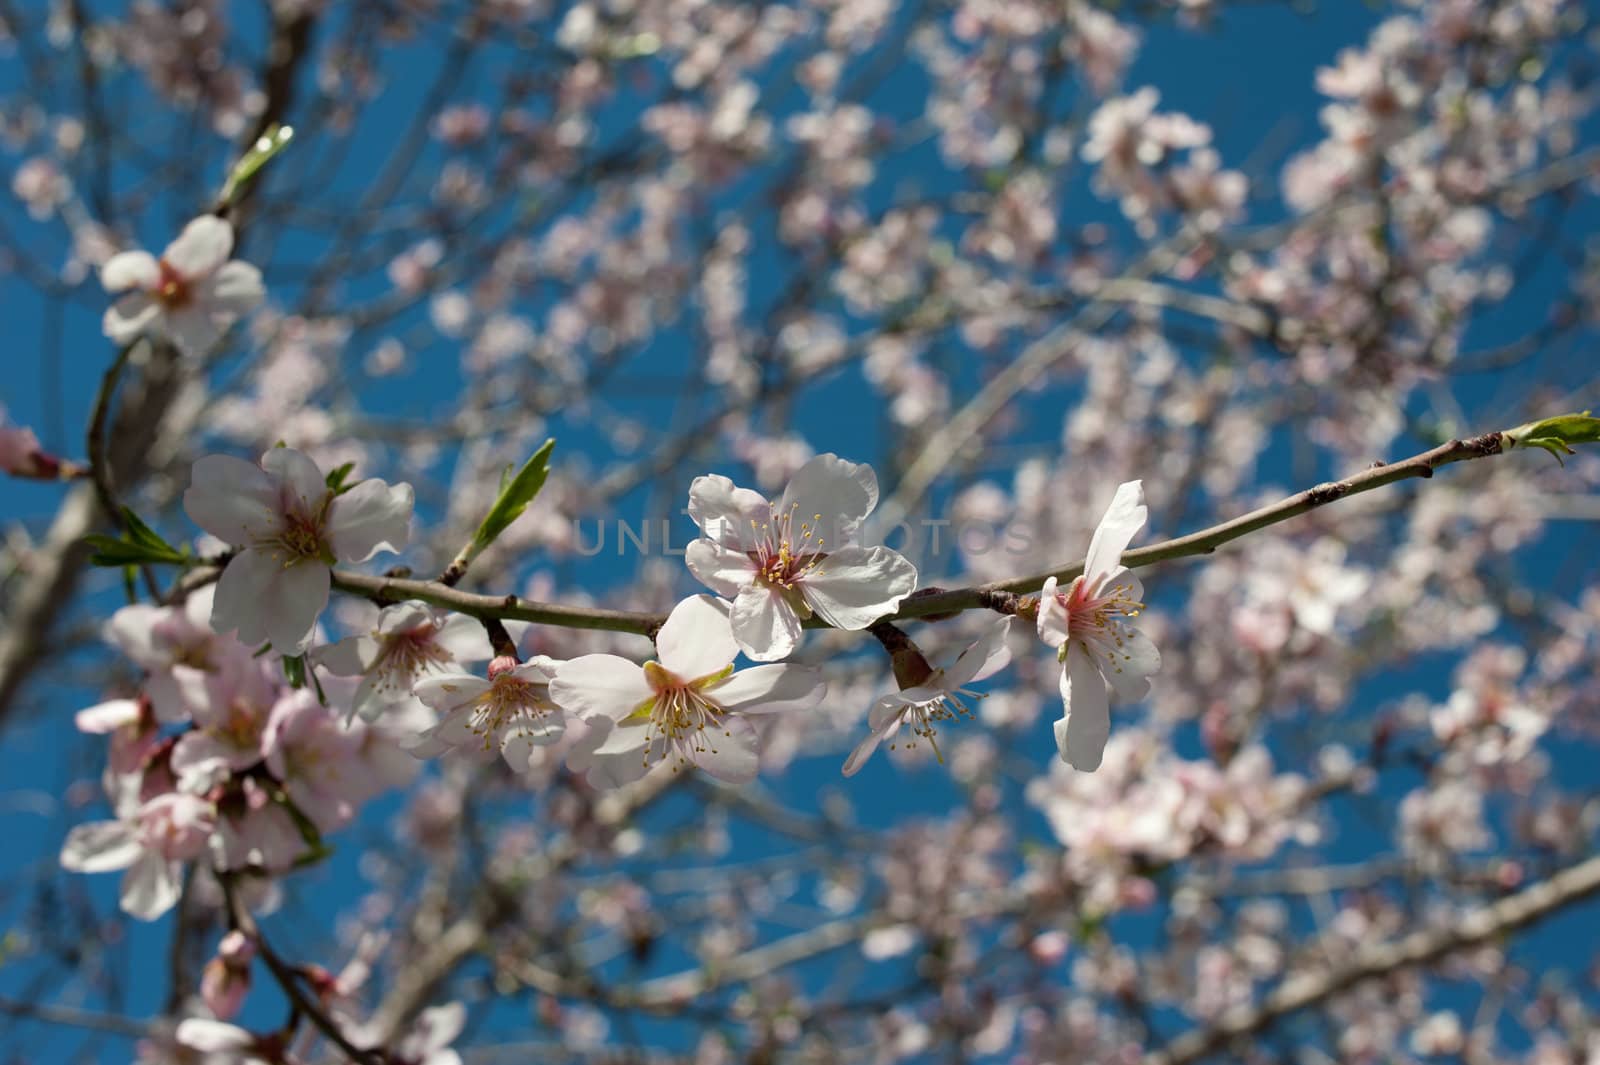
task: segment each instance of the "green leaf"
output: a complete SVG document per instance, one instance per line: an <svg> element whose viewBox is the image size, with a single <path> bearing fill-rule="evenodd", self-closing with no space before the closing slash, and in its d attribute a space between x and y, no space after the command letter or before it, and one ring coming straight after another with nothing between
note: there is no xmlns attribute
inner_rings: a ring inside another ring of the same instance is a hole
<svg viewBox="0 0 1600 1065"><path fill-rule="evenodd" d="M548 476L550 458L555 442L553 438L546 441L508 481L503 478L500 493L475 533L470 550L473 557L486 548L523 513L530 502L537 496Z"/></svg>
<svg viewBox="0 0 1600 1065"><path fill-rule="evenodd" d="M86 536L85 541L95 552L91 557L91 563L97 566L129 566L149 563L166 564L184 564L189 560L186 554L168 543L129 508L123 507L122 512L124 529L121 537L112 537L96 534Z"/></svg>
<svg viewBox="0 0 1600 1065"><path fill-rule="evenodd" d="M268 127L251 148L232 168L219 195L219 202L224 205L231 204L245 185L251 180L262 167L286 147L294 135L292 127L276 124Z"/></svg>
<svg viewBox="0 0 1600 1065"><path fill-rule="evenodd" d="M303 656L292 656L286 655L282 657L282 665L285 676L291 688L300 689L306 685L306 664Z"/></svg>
<svg viewBox="0 0 1600 1065"><path fill-rule="evenodd" d="M1560 462L1564 462L1563 455L1575 454L1572 444L1600 442L1600 418L1591 417L1589 410L1579 413L1565 414L1525 424L1502 434L1505 448L1534 447L1546 450Z"/></svg>
<svg viewBox="0 0 1600 1065"><path fill-rule="evenodd" d="M346 483L355 466L355 462L348 462L329 472L325 479L326 486L335 496L343 494L353 488L354 484Z"/></svg>

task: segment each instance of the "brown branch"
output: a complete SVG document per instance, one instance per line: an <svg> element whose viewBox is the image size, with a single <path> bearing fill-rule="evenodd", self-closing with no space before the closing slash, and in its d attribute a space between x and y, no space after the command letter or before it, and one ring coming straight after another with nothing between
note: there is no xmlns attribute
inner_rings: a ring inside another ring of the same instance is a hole
<svg viewBox="0 0 1600 1065"><path fill-rule="evenodd" d="M1524 890L1476 910L1445 927L1414 932L1394 942L1360 949L1351 962L1327 971L1299 974L1288 978L1260 1004L1229 1010L1216 1024L1183 1035L1144 1057L1144 1065L1187 1065L1219 1051L1238 1038L1255 1035L1286 1016L1320 1004L1359 983L1411 967L1428 964L1454 952L1473 947L1522 928L1600 893L1600 857L1592 857Z"/></svg>
<svg viewBox="0 0 1600 1065"><path fill-rule="evenodd" d="M1178 538L1125 552L1121 563L1132 568L1211 553L1219 546L1344 498L1410 479L1431 477L1440 466L1497 455L1504 449L1502 432L1493 432L1463 440L1455 440L1392 464L1380 464L1340 481L1326 482L1236 518ZM364 575L335 570L332 577L335 589L381 601L417 600L475 617L526 621L572 628L651 634L665 621L663 615L532 601L512 595L488 595L461 591L436 582ZM972 587L912 597L884 621L927 619L973 609L1018 608L1014 594L1038 590L1049 576L1064 582L1083 574L1083 560L1046 573ZM807 627L828 627L815 617L807 621Z"/></svg>

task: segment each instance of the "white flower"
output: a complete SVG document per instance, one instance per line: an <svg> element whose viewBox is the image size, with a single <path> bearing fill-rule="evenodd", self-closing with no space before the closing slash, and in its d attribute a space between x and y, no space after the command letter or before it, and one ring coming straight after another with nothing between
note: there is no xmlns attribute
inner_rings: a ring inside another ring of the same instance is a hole
<svg viewBox="0 0 1600 1065"><path fill-rule="evenodd" d="M413 686L426 674L439 672L456 663L488 659L493 655L484 628L475 618L459 614L449 614L422 603L406 602L383 608L369 632L343 640L314 652L316 660L335 675L362 677L352 700L352 712L371 722L390 708L413 701Z"/></svg>
<svg viewBox="0 0 1600 1065"><path fill-rule="evenodd" d="M1148 678L1160 668L1160 652L1132 623L1142 610L1143 586L1137 577L1120 564L1120 556L1147 519L1141 481L1122 483L1092 537L1083 575L1075 579L1067 591L1059 593L1055 577L1047 579L1040 594L1037 628L1041 639L1057 650L1062 666L1060 685L1064 710L1054 729L1061 759L1079 770L1092 771L1099 766L1110 729L1108 684L1121 699L1139 699L1149 691Z"/></svg>
<svg viewBox="0 0 1600 1065"><path fill-rule="evenodd" d="M978 639L962 651L949 665L932 671L913 686L885 695L872 706L868 719L870 733L851 753L843 767L844 776L853 776L883 741L893 736L903 724L909 723L916 736L926 739L938 751L935 737L938 723L971 717L971 711L963 700L978 697L965 686L992 676L1010 662L1010 651L1005 641L1012 621L1010 617L1000 617L993 622Z"/></svg>
<svg viewBox="0 0 1600 1065"><path fill-rule="evenodd" d="M201 854L216 823L215 805L196 796L174 792L152 797L118 821L97 822L76 826L69 834L60 856L61 866L70 871L86 873L126 870L121 885L120 902L122 910L142 920L154 920L177 903L182 883L182 862Z"/></svg>
<svg viewBox="0 0 1600 1065"><path fill-rule="evenodd" d="M686 563L696 578L719 594L734 599L729 619L739 649L756 661L775 661L789 656L800 639L802 621L814 613L838 629L861 630L892 611L916 588L917 572L910 560L883 546L868 548L855 544L861 523L877 504L878 484L870 465L849 463L830 453L809 460L793 477L776 507L757 492L736 487L729 478L713 475L696 478L690 489L689 513L703 534L686 548Z"/></svg>
<svg viewBox="0 0 1600 1065"><path fill-rule="evenodd" d="M429 706L446 714L438 724L424 732L408 749L418 757L430 757L451 749L476 748L486 751L498 749L513 770L526 771L534 747L552 744L563 734L565 723L560 709L550 696L550 681L559 663L541 655L521 664L507 656L496 657L488 667L488 679L457 672L425 677L414 686L415 695Z"/></svg>
<svg viewBox="0 0 1600 1065"><path fill-rule="evenodd" d="M231 224L210 214L192 220L158 259L142 249L112 255L101 268L101 283L108 292L130 291L107 310L102 321L105 335L121 346L146 333L169 338L183 355L193 358L203 357L237 319L260 305L265 293L260 272L250 263L227 260L235 240Z"/></svg>
<svg viewBox="0 0 1600 1065"><path fill-rule="evenodd" d="M414 492L408 483L392 486L376 478L363 481L339 496L332 493L315 463L301 452L279 447L265 453L259 468L234 457L212 455L197 460L183 504L190 518L209 533L243 550L228 562L216 589L210 623L219 632L237 631L238 640L252 647L268 640L280 654L296 654L306 643L329 595L331 565L336 561L362 562L380 550L397 551L408 541Z"/></svg>
<svg viewBox="0 0 1600 1065"><path fill-rule="evenodd" d="M222 1021L196 1017L183 1020L177 1026L173 1038L180 1047L214 1056L205 1060L226 1061L229 1065L291 1065L299 1059L288 1056L280 1036L259 1036L245 1029Z"/></svg>
<svg viewBox="0 0 1600 1065"><path fill-rule="evenodd" d="M678 603L656 637L659 660L640 665L611 654L587 655L559 665L549 690L557 703L578 717L607 719L615 724L598 748L569 763L574 770L588 769L591 783L614 786L642 776L653 763L671 760L675 769L688 764L735 784L753 779L758 768L758 735L746 716L814 705L822 696L825 685L816 670L791 665L766 665L735 673L733 663L738 650L729 625L727 605L708 596L695 596Z"/></svg>

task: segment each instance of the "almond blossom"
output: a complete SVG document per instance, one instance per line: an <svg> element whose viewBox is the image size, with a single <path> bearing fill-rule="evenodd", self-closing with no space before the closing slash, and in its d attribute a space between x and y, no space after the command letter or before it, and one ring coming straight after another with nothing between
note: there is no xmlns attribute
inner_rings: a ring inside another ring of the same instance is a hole
<svg viewBox="0 0 1600 1065"><path fill-rule="evenodd" d="M870 734L855 747L842 767L845 777L854 775L882 742L894 736L901 726L909 724L916 736L927 740L937 753L936 731L939 724L973 716L966 701L980 697L967 689L967 685L986 679L1005 667L1010 662L1010 650L1005 641L1011 625L1011 617L1000 617L991 623L979 637L946 666L931 670L925 661L916 655L912 669L925 675L919 678L911 677L912 685L882 697L871 708L868 719Z"/></svg>
<svg viewBox="0 0 1600 1065"><path fill-rule="evenodd" d="M560 709L550 695L550 681L559 663L540 655L520 664L511 656L498 656L489 664L488 679L457 672L425 677L415 685L414 692L422 702L446 715L407 748L418 757L430 757L452 749L498 750L512 769L526 770L534 748L551 744L560 738L566 725Z"/></svg>
<svg viewBox="0 0 1600 1065"><path fill-rule="evenodd" d="M103 638L146 672L143 687L158 720L166 724L186 720L197 708L203 711L212 705L202 675L236 667L251 656L251 650L229 636L218 635L209 623L215 588L209 585L192 592L181 606L156 606L139 603L120 608L102 627Z"/></svg>
<svg viewBox="0 0 1600 1065"><path fill-rule="evenodd" d="M1092 537L1083 573L1062 593L1054 576L1046 580L1041 592L1036 626L1041 639L1056 649L1062 668L1060 683L1064 714L1054 728L1061 759L1081 771L1098 769L1110 730L1108 685L1120 699L1139 699L1149 691L1148 678L1160 668L1159 650L1132 623L1143 609L1141 581L1120 563L1121 555L1148 517L1141 481L1122 483Z"/></svg>
<svg viewBox="0 0 1600 1065"><path fill-rule="evenodd" d="M187 357L198 358L206 354L237 319L255 309L263 301L264 289L260 271L251 264L229 259L235 237L230 223L209 214L190 221L159 259L140 249L111 256L101 268L101 283L108 292L128 292L104 313L103 331L113 342L124 346L144 334L168 339Z"/></svg>
<svg viewBox="0 0 1600 1065"><path fill-rule="evenodd" d="M90 823L73 827L59 856L62 867L70 871L87 873L125 870L120 893L121 909L143 920L154 920L176 904L182 885L181 863L203 853L217 814L213 803L195 796L174 792L150 798L118 820Z"/></svg>
<svg viewBox="0 0 1600 1065"><path fill-rule="evenodd" d="M393 706L414 701L413 686L426 674L439 672L456 663L488 659L493 653L481 624L470 616L446 613L422 603L408 602L383 608L369 631L317 650L315 659L335 675L361 678L352 701L351 712L370 722Z"/></svg>
<svg viewBox="0 0 1600 1065"><path fill-rule="evenodd" d="M733 600L729 619L738 648L752 659L765 662L785 659L798 645L803 621L815 615L838 629L861 630L892 611L916 588L917 570L909 560L885 546L865 547L856 543L861 525L878 501L878 483L871 466L848 462L831 453L815 457L793 475L778 505L718 474L699 477L690 486L689 513L703 534L686 548L686 562L693 575L712 590Z"/></svg>
<svg viewBox="0 0 1600 1065"><path fill-rule="evenodd" d="M690 765L731 783L752 781L758 769L758 735L748 716L808 707L820 700L826 686L816 670L792 665L763 665L735 673L734 662L738 649L725 603L703 595L685 599L676 605L656 637L657 659L640 665L615 655L591 654L560 664L549 687L558 705L579 717L608 719L614 726L598 747L570 767L588 771L590 783L613 786L640 777L656 763L671 762L675 770Z"/></svg>
<svg viewBox="0 0 1600 1065"><path fill-rule="evenodd" d="M413 502L412 486L368 479L341 493L330 488L314 461L298 451L280 446L264 454L259 467L230 456L210 455L196 461L183 504L190 518L209 533L241 549L228 563L217 585L210 622L218 632L236 632L239 640L252 646L269 640L277 653L294 654L304 647L329 596L331 565L336 561L361 562L381 550L398 551L408 541Z"/></svg>

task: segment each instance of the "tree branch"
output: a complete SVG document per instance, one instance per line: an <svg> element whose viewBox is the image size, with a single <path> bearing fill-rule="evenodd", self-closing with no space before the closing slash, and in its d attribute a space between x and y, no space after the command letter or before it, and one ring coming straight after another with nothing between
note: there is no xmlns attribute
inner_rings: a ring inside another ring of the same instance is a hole
<svg viewBox="0 0 1600 1065"><path fill-rule="evenodd" d="M1215 1025L1185 1034L1144 1058L1144 1065L1188 1065L1221 1050L1234 1040L1259 1033L1283 1017L1317 1005L1363 981L1386 975L1401 969L1433 962L1448 954L1469 948L1522 928L1600 892L1600 857L1592 857L1524 890L1467 914L1449 926L1415 932L1394 942L1358 950L1353 961L1326 972L1300 974L1288 978L1259 1005L1230 1009Z"/></svg>

